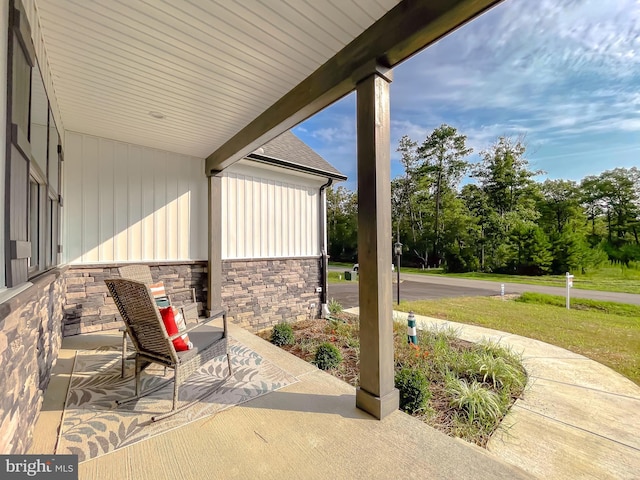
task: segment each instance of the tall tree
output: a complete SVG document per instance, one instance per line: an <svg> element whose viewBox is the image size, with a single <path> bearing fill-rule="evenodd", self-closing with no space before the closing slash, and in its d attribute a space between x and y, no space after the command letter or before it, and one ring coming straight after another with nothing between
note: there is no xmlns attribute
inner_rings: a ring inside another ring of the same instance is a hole
<svg viewBox="0 0 640 480"><path fill-rule="evenodd" d="M541 197L538 203L538 208L541 215L540 222L545 228L549 234L561 234L567 225L575 221L584 223L584 217L580 204L580 198L576 183L569 180L553 180L547 179L540 187Z"/></svg>
<svg viewBox="0 0 640 480"><path fill-rule="evenodd" d="M610 241L613 233L621 243L627 243L626 235L631 234L635 243L639 245L637 231L635 228L638 218L639 209L638 205L640 198L638 194L638 183L640 180L640 172L635 166L630 169L620 168L603 172L600 176L600 187L603 199L607 210L611 212L610 217L613 223L609 225L610 230L609 235Z"/></svg>
<svg viewBox="0 0 640 480"><path fill-rule="evenodd" d="M355 193L350 191L340 185L335 189L331 187L327 189L327 217L329 252L328 252L332 260L352 261L356 258L357 250L357 197Z"/></svg>
<svg viewBox="0 0 640 480"><path fill-rule="evenodd" d="M429 250L431 243L431 208L429 196L430 180L420 174L421 158L420 160L417 143L405 135L400 140L397 151L401 153L400 161L404 169L404 174L392 182L392 205L396 224L403 232L402 238L409 251L413 253L424 266L428 263Z"/></svg>
<svg viewBox="0 0 640 480"><path fill-rule="evenodd" d="M419 205L417 205L418 182L417 175L417 169L419 165L419 161L417 149L417 143L405 135L400 139L397 151L401 153L400 163L402 164L404 171L403 175L397 178L392 181L392 208L396 219L395 221L397 229L404 222L407 229L411 234L411 238L414 244L423 230L422 218L419 214Z"/></svg>
<svg viewBox="0 0 640 480"><path fill-rule="evenodd" d="M478 228L476 230L478 237L474 240L478 250L475 255L479 256L479 263L481 272L485 270L485 254L486 232L489 221L489 217L491 210L489 206L487 196L483 190L474 184L468 184L463 186L460 195L461 200L463 201L471 218L474 218Z"/></svg>
<svg viewBox="0 0 640 480"><path fill-rule="evenodd" d="M437 128L427 137L419 148L418 153L423 162L419 169L420 174L430 179L433 186L434 206L434 254L436 258L440 259L440 242L441 232L443 228L441 211L442 207L442 200L445 193L456 190L461 180L469 168L469 162L465 159L473 150L466 146L466 136L458 133L457 128L444 124Z"/></svg>
<svg viewBox="0 0 640 480"><path fill-rule="evenodd" d="M477 179L481 188L486 194L490 205L499 215L503 216L507 213L516 210L522 199L535 190L532 189L534 182L532 178L544 172L530 170L528 160L524 158L526 147L521 139L515 140L505 137L500 137L495 144L480 154L482 159L473 169L471 176Z"/></svg>
<svg viewBox="0 0 640 480"><path fill-rule="evenodd" d="M579 189L580 193L581 205L591 227L589 237L590 242L592 246L597 245L606 235L604 228L600 228L601 218L605 211L606 207L600 187L600 181L598 176L586 176L581 180Z"/></svg>
<svg viewBox="0 0 640 480"><path fill-rule="evenodd" d="M472 177L477 179L480 189L484 194L488 208L485 233L486 269L493 271L512 272L530 264L529 253L523 249L525 245L533 245L528 250L539 247L543 250L548 247L548 240L533 229L540 215L536 207L536 199L540 197L538 185L534 182L533 177L541 173L530 169L528 161L524 157L526 148L521 139L515 140L501 136L494 145L481 153L482 160L473 168ZM547 258L539 252L531 258Z"/></svg>

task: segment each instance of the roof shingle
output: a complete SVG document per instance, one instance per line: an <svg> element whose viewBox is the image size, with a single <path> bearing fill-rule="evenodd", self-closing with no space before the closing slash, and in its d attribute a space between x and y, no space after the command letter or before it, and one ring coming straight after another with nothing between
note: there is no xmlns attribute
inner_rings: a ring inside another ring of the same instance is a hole
<svg viewBox="0 0 640 480"><path fill-rule="evenodd" d="M287 131L269 142L259 149L248 156L249 160L250 159L276 164L290 168L329 177L340 180L345 180L347 177L335 168L295 135L291 132Z"/></svg>

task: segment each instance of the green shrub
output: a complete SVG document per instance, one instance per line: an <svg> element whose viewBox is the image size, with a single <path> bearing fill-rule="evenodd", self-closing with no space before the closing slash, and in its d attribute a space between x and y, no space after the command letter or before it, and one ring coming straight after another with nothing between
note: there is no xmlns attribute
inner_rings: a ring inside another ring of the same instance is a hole
<svg viewBox="0 0 640 480"><path fill-rule="evenodd" d="M288 345L293 344L295 339L293 330L291 325L285 322L281 322L273 327L271 338L271 343L277 346Z"/></svg>
<svg viewBox="0 0 640 480"><path fill-rule="evenodd" d="M335 368L342 362L342 356L339 349L333 344L329 342L324 342L318 346L313 363L319 368L323 370L327 370Z"/></svg>
<svg viewBox="0 0 640 480"><path fill-rule="evenodd" d="M404 411L411 414L417 413L426 410L428 401L431 397L431 393L429 389L429 382L424 373L418 369L405 367L396 373L395 378L395 387L399 390L400 396L400 408Z"/></svg>

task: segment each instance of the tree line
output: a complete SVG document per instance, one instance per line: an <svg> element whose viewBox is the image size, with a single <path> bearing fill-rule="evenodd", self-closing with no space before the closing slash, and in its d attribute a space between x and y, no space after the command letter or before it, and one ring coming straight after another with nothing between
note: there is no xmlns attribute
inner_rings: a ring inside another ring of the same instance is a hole
<svg viewBox="0 0 640 480"><path fill-rule="evenodd" d="M474 164L468 160L473 150L467 146L467 139L452 126L440 125L421 142L402 136L397 149L404 172L391 182L394 237L398 236L403 244L403 264L427 267L441 267L450 272L478 271L534 275L582 272L609 262L629 266L631 262L640 261L640 170L636 168L617 168L584 178L579 182L568 180L534 180L542 171L532 169L526 157L526 146L521 138L499 137L493 145L480 153L480 161ZM343 187L328 190L328 213L329 254L334 261L357 261L357 194ZM461 187L463 179L470 180Z"/></svg>

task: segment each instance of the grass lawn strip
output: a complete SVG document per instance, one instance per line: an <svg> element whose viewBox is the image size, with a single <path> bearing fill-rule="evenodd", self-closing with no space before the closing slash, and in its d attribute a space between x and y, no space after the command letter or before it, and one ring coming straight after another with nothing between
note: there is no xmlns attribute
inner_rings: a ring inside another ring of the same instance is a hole
<svg viewBox="0 0 640 480"><path fill-rule="evenodd" d="M640 294L640 265L636 262L629 268L617 266L608 266L584 273L574 272L574 287L578 289ZM401 273L409 273L425 275L442 275L447 277L483 280L507 283L528 284L545 286L564 287L566 280L564 275L529 276L473 272L463 273L446 273L440 268L425 269L406 267L401 267ZM347 270L351 270L352 264L332 264L330 265L343 267ZM336 281L339 275L344 276L344 272L336 272ZM332 284L331 273L329 279Z"/></svg>
<svg viewBox="0 0 640 480"><path fill-rule="evenodd" d="M355 272L349 272L352 276L352 280L346 280L344 272L340 272L330 271L328 274L328 283L348 283L357 282L358 277ZM344 270L347 271L349 270Z"/></svg>
<svg viewBox="0 0 640 480"><path fill-rule="evenodd" d="M623 269L613 267L600 270L596 272L584 274L574 273L574 288L588 290L607 291L625 293L640 294L640 269L636 268ZM442 275L448 277L493 281L498 282L560 287L565 287L566 280L564 275L529 276L472 272L466 273L445 273L440 269L425 270L414 268L402 268L401 273L409 273L431 275Z"/></svg>

